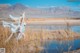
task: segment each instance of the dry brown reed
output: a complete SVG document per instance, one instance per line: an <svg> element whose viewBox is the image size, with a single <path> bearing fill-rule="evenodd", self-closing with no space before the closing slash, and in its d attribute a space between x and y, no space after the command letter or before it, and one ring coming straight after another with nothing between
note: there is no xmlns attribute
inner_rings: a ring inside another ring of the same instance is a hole
<svg viewBox="0 0 80 53"><path fill-rule="evenodd" d="M45 41L50 40L60 40L58 41L63 40L71 40L75 39L76 36L76 38L80 37L80 34L75 33L71 31L65 30L61 30L51 31L40 29L42 30L35 29L31 29L27 28L25 32L23 33L25 33L25 37L18 41L16 40L15 36L12 37L9 42L5 43L5 41L9 36L11 33L9 28L5 28L1 26L0 27L0 48L5 48L6 49L6 53L38 53L45 48L41 47L45 44ZM15 34L14 34L14 35L18 36Z"/></svg>

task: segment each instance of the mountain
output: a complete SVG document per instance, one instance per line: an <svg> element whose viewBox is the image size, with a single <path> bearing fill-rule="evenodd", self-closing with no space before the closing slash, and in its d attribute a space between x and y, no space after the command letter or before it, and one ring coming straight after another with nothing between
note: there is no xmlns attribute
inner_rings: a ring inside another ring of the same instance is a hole
<svg viewBox="0 0 80 53"><path fill-rule="evenodd" d="M35 18L33 17L42 18L50 17L53 18L51 17L56 18L54 17L58 18L62 17L60 18L64 17L65 19L65 17L70 18L80 18L80 11L73 10L69 7L63 6L65 7L55 7L41 8L33 8L25 6L22 4L17 3L17 4L11 6L7 6L6 8L0 10L0 18L9 18L9 14L13 14L11 15L19 17L23 12L26 12L26 17L29 18ZM4 8L2 7L0 7L0 8ZM3 5L4 5L4 4L3 3Z"/></svg>
<svg viewBox="0 0 80 53"><path fill-rule="evenodd" d="M18 3L8 8L10 10L15 10L20 9L22 10L26 9L26 6L25 6L21 4Z"/></svg>
<svg viewBox="0 0 80 53"><path fill-rule="evenodd" d="M11 6L8 4L0 4L0 11L1 9L5 9L9 7Z"/></svg>

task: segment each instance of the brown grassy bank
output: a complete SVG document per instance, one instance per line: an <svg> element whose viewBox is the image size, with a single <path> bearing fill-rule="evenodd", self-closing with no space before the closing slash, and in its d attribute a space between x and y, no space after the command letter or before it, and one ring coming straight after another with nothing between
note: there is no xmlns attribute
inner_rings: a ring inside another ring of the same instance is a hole
<svg viewBox="0 0 80 53"><path fill-rule="evenodd" d="M58 41L63 40L72 40L76 38L79 38L80 36L80 34L78 34L68 30L61 30L51 31L40 29L42 30L32 29L27 28L25 32L25 37L22 39L18 41L16 40L14 36L11 38L9 42L5 43L5 41L9 36L11 33L9 28L3 28L1 25L0 27L0 48L5 48L6 49L6 53L38 53L43 49L42 45L43 46L45 41L50 40L60 40ZM15 33L14 35L16 35Z"/></svg>

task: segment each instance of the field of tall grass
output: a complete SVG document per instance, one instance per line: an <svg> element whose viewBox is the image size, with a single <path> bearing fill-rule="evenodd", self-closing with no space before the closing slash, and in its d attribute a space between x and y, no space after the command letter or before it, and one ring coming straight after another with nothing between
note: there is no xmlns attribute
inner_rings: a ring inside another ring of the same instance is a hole
<svg viewBox="0 0 80 53"><path fill-rule="evenodd" d="M37 30L39 29L34 29L26 28L25 32L23 33L25 33L25 37L20 40L17 41L14 35L8 42L5 42L5 39L6 41L9 36L10 36L11 32L9 28L5 28L2 26L0 26L0 48L5 48L6 49L6 53L39 53L44 49L43 46L44 45L46 41L51 40L60 40L58 41L63 40L72 40L76 38L79 38L80 36L80 34L78 34L74 32L73 32L70 30L58 30L52 31L41 29ZM13 34L16 35L17 37L17 34Z"/></svg>

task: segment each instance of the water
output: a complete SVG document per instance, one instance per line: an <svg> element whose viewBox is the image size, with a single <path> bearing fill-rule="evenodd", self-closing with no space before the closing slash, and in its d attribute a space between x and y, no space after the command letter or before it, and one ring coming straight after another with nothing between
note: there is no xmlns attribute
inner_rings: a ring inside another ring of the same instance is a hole
<svg viewBox="0 0 80 53"><path fill-rule="evenodd" d="M45 52L50 53L61 53L75 50L80 49L80 39L73 39L75 40L65 41L56 41L58 40L52 41L48 41L44 46L45 50L44 48L44 52L43 50L42 53L47 53ZM71 26L70 29L75 32L78 33L80 33L80 26Z"/></svg>
<svg viewBox="0 0 80 53"><path fill-rule="evenodd" d="M80 33L80 26L73 26L72 25L71 30L77 33Z"/></svg>
<svg viewBox="0 0 80 53"><path fill-rule="evenodd" d="M68 41L56 41L58 40L52 41L48 41L44 46L44 51L43 49L42 53L47 53L45 52L50 53L61 53L71 51L75 50L80 49L80 39L74 39L76 40Z"/></svg>
<svg viewBox="0 0 80 53"><path fill-rule="evenodd" d="M42 53L61 53L75 50L80 49L80 39L74 39L76 40L64 41L59 41L55 40L53 41L47 41L47 42L44 46L44 51L43 49ZM65 26L61 26L47 25L28 25L27 27L38 29L43 29L54 30L58 30L67 29L68 28L77 33L80 33L80 26L68 26L70 27Z"/></svg>
<svg viewBox="0 0 80 53"><path fill-rule="evenodd" d="M27 28L36 29L42 29L46 30L44 29L49 30L55 30L66 29L68 27L66 26L61 26L49 25L38 25L34 24L36 25L27 25Z"/></svg>
<svg viewBox="0 0 80 53"><path fill-rule="evenodd" d="M32 24L34 25L30 24L32 25L27 25L27 27L37 29L41 29L54 30L62 30L63 29L64 30L68 28L75 32L79 33L80 31L80 26L68 26L70 27L66 26L62 26L52 25L40 25L34 24L36 25Z"/></svg>

